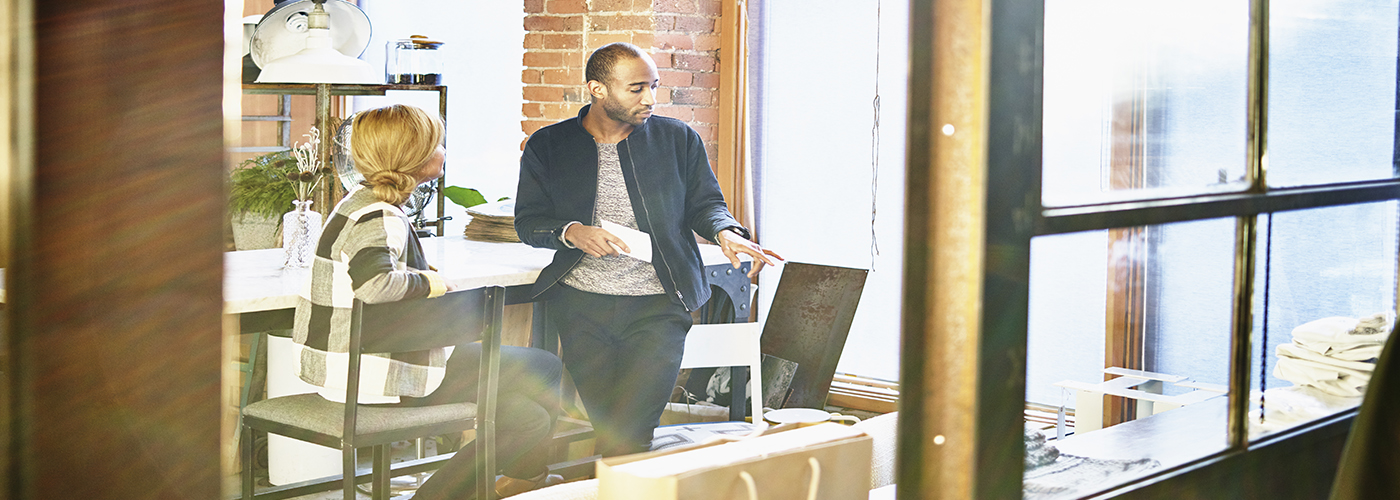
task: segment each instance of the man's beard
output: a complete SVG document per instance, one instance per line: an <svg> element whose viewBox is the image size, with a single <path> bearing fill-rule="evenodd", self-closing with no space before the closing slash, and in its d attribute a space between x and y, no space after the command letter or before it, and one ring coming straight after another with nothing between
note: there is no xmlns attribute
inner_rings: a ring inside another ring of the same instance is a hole
<svg viewBox="0 0 1400 500"><path fill-rule="evenodd" d="M644 124L647 118L637 118L634 113L618 104L615 100L609 99L605 99L602 104L605 112L608 117L616 121L627 123L633 126L640 126Z"/></svg>

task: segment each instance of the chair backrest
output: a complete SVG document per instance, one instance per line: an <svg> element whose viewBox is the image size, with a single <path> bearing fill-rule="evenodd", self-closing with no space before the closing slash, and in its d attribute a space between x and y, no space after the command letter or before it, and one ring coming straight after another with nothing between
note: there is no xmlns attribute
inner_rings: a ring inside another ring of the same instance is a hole
<svg viewBox="0 0 1400 500"><path fill-rule="evenodd" d="M761 347L762 353L798 363L784 407L823 408L859 302L868 271L864 269L787 262L771 298L762 312L763 328Z"/></svg>
<svg viewBox="0 0 1400 500"><path fill-rule="evenodd" d="M361 320L361 352L383 353L420 351L432 348L456 345L479 340L488 327L499 322L498 313L491 306L491 293L501 287L484 287L474 289L450 292L440 297L407 300L363 305Z"/></svg>
<svg viewBox="0 0 1400 500"><path fill-rule="evenodd" d="M346 428L353 429L358 398L360 358L362 353L388 353L420 351L438 347L452 346L482 340L482 357L479 380L486 381L479 388L478 406L482 408L484 415L494 415L498 382L500 340L504 302L504 287L488 286L469 290L455 291L436 298L414 299L386 303L366 304L356 298L352 311L346 395ZM487 424L493 426L494 422L488 419Z"/></svg>

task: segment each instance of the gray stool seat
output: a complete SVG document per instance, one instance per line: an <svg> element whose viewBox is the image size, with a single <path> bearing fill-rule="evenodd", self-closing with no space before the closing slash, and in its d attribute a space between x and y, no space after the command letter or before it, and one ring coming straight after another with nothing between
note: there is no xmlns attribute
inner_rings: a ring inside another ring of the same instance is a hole
<svg viewBox="0 0 1400 500"><path fill-rule="evenodd" d="M341 438L344 424L344 404L327 400L318 394L312 393L269 399L250 404L244 410L244 418L265 423L279 424L327 436L336 440L337 444ZM402 407L367 405L360 405L357 413L356 434L363 436L443 424L458 424L475 419L477 406L471 402L419 407Z"/></svg>

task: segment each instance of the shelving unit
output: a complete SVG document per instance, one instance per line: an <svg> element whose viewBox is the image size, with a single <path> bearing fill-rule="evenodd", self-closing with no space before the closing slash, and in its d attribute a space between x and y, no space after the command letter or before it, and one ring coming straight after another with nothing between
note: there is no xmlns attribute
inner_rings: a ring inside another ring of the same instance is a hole
<svg viewBox="0 0 1400 500"><path fill-rule="evenodd" d="M319 149L321 164L330 165L333 141L338 123L332 123L331 102L332 97L351 96L383 96L389 91L429 91L438 93L439 112L446 124L447 118L447 87L427 85L362 85L340 84L243 84L242 89L243 94L288 96L295 95L314 95L316 104L316 127L323 139ZM313 198L316 209L325 217L346 192L338 181L324 183ZM446 184L445 175L435 183L436 217L418 229L435 227L437 236L444 236L445 224L442 218L445 212L445 199L442 192ZM246 119L282 121L283 116L290 116L288 100L282 99L282 116L257 117L244 117ZM290 142L284 142L285 146L290 146Z"/></svg>

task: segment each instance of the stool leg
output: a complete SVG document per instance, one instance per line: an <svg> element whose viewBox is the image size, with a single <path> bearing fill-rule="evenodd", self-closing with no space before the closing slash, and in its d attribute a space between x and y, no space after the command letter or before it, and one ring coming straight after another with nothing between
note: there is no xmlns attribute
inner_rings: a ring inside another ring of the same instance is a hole
<svg viewBox="0 0 1400 500"><path fill-rule="evenodd" d="M356 489L355 485L356 467L355 450L352 446L343 444L342 447L343 469L342 483L343 495L344 500L356 500Z"/></svg>
<svg viewBox="0 0 1400 500"><path fill-rule="evenodd" d="M374 446L372 472L372 498L375 500L389 500L390 459L389 444Z"/></svg>
<svg viewBox="0 0 1400 500"><path fill-rule="evenodd" d="M253 486L254 480L253 473L253 442L252 431L246 426L240 425L241 434L240 441L242 452L241 491L241 498L245 500L252 499L254 495Z"/></svg>

